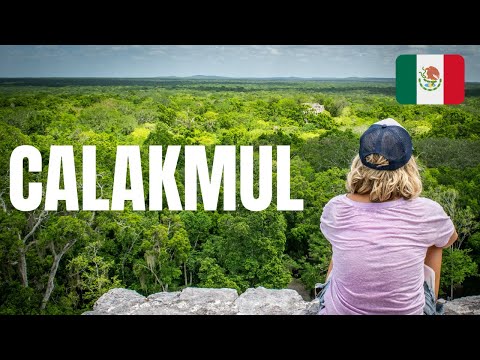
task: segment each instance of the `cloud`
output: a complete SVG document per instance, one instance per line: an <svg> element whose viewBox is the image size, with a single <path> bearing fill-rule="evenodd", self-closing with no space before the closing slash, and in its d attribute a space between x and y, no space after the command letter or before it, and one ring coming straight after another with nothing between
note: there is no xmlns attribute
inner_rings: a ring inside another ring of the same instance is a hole
<svg viewBox="0 0 480 360"><path fill-rule="evenodd" d="M128 46L124 45L115 45L117 46L112 46L111 45L110 50L115 51L126 51L131 49L131 47L127 45Z"/></svg>
<svg viewBox="0 0 480 360"><path fill-rule="evenodd" d="M279 49L274 47L269 47L267 48L270 53L270 54L275 55L280 55L281 53Z"/></svg>
<svg viewBox="0 0 480 360"><path fill-rule="evenodd" d="M0 47L0 76L12 76L12 74L27 76L113 76L118 73L124 76L140 76L176 75L207 74L230 76L298 76L313 77L322 76L335 77L358 76L395 77L395 58L402 54L428 54L459 53L465 57L469 81L480 81L480 46L464 45L272 45L55 45L19 46L5 45ZM141 61L142 66L135 65Z"/></svg>

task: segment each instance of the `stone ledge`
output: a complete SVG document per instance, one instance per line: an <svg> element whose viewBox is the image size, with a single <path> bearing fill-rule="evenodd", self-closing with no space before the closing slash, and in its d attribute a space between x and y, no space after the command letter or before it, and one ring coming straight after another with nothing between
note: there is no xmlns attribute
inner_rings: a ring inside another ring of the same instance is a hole
<svg viewBox="0 0 480 360"><path fill-rule="evenodd" d="M113 289L101 296L96 302L92 311L87 311L83 315L315 315L318 311L318 300L306 301L293 289L266 289L262 287L248 289L239 296L235 289L229 289L195 288L191 287L177 292L161 292L145 297L132 290L119 288ZM478 296L470 296L449 301L445 303L445 314L450 315L480 315L480 295Z"/></svg>

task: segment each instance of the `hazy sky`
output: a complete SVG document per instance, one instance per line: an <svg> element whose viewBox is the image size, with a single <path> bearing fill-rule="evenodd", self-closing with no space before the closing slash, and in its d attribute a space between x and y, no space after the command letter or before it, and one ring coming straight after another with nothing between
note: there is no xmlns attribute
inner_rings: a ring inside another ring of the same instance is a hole
<svg viewBox="0 0 480 360"><path fill-rule="evenodd" d="M428 54L457 53L464 56L466 63L466 81L480 81L480 45L438 45L433 46L423 45L337 45L271 45L176 45L135 45L121 46L115 45L24 46L1 45L0 50L0 77L141 77L211 75L235 77L274 77L278 76L317 77L395 77L395 58L401 54Z"/></svg>

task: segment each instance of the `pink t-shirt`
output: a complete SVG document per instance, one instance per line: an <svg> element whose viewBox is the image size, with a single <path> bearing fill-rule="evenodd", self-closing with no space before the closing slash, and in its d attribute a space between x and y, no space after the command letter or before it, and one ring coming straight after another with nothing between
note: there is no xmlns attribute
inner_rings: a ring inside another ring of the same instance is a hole
<svg viewBox="0 0 480 360"><path fill-rule="evenodd" d="M454 225L439 203L426 198L417 198L410 200L402 199L379 203L364 203L351 200L345 194L332 198L324 208L321 218L320 229L332 246L334 266L331 275L331 282L325 294L325 307L320 314L422 314L425 300L423 287L424 277L424 261L427 248L433 245L442 247L446 245L454 231Z"/></svg>

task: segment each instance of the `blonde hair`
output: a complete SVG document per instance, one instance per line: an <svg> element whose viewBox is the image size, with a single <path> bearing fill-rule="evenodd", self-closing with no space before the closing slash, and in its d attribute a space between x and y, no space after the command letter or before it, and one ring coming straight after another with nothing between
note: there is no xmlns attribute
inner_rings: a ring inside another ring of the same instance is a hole
<svg viewBox="0 0 480 360"><path fill-rule="evenodd" d="M407 164L400 168L395 170L377 170L364 166L357 154L352 163L350 171L347 176L347 181L346 185L347 191L353 194L369 194L370 201L375 202L381 202L391 200L402 197L408 200L419 196L422 190L422 184L417 164L413 155ZM381 155L377 154L371 154L366 157L366 160L371 163L384 166L389 164L388 160Z"/></svg>

